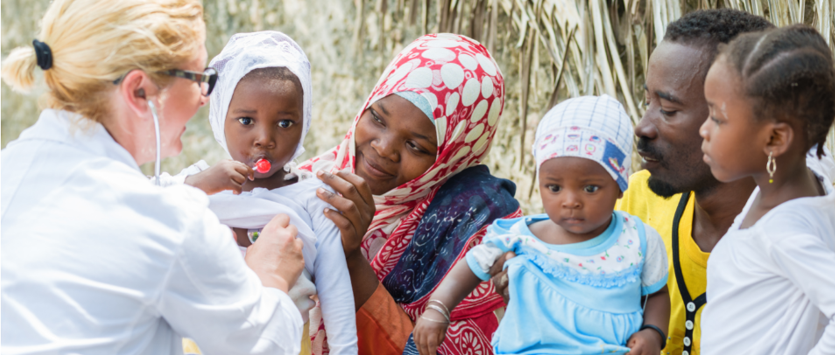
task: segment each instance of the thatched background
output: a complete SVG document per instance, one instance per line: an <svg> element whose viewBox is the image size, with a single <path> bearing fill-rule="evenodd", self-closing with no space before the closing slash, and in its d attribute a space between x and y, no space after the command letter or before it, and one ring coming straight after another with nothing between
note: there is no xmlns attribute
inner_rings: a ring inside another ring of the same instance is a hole
<svg viewBox="0 0 835 355"><path fill-rule="evenodd" d="M271 29L283 31L298 41L312 61L314 96L313 125L305 143L308 152L302 158L309 157L338 143L384 68L397 52L419 35L431 32L455 32L470 36L484 43L494 55L504 75L507 88L507 101L496 138L487 163L493 172L517 183L517 196L527 214L541 211L538 193L533 188L533 166L529 148L538 119L557 101L573 96L605 93L620 98L636 123L643 112L643 74L648 55L663 35L666 24L689 11L702 8L731 7L762 15L779 26L799 22L815 26L826 38L835 52L835 0L532 0L205 0L208 31L207 46L210 58L218 53L233 33ZM30 45L49 0L2 0L2 58L17 46ZM213 139L204 107L190 123L183 139L185 148L182 155L163 161L163 171L176 172L201 158L212 164L226 156ZM2 148L38 118L37 92L23 97L2 84ZM830 135L829 148L835 152L835 142Z"/></svg>

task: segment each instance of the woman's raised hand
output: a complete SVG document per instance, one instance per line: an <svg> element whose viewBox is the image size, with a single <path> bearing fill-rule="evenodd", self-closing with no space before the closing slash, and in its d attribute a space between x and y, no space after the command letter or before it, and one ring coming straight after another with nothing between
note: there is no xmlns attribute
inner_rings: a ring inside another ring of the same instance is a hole
<svg viewBox="0 0 835 355"><path fill-rule="evenodd" d="M326 217L333 221L340 230L342 238L343 246L346 257L358 251L363 237L366 233L376 210L370 188L363 178L346 171L340 171L335 174L319 170L317 177L335 190L338 195L321 188L317 190L317 196L324 201L332 205L337 211L326 209L325 213Z"/></svg>
<svg viewBox="0 0 835 355"><path fill-rule="evenodd" d="M278 214L264 227L258 239L247 250L245 258L246 263L256 274L260 279L265 287L273 287L287 293L299 277L304 267L304 259L302 253L303 243L301 239L296 238L298 232L295 226L289 225L290 218L284 214Z"/></svg>

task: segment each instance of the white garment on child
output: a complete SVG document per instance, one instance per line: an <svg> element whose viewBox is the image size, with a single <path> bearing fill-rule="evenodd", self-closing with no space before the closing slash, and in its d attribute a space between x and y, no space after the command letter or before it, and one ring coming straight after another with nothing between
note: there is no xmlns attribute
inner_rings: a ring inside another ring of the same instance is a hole
<svg viewBox="0 0 835 355"><path fill-rule="evenodd" d="M752 226L744 230L739 227L759 193L759 188L755 189L743 210L725 236L717 243L708 260L707 277L707 303L703 311L701 326L702 335L701 350L704 355L725 354L835 354L835 194L830 180L816 171L828 195L790 200L772 209ZM821 317L827 324L821 333Z"/></svg>
<svg viewBox="0 0 835 355"><path fill-rule="evenodd" d="M482 243L466 253L466 260L472 271L482 280L490 280L489 269L502 253L511 250L518 255L504 264L508 270L510 303L492 341L495 354L527 354L604 353L625 354L630 350L625 346L628 338L642 326L641 296L655 293L666 285L668 265L663 241L655 230L629 214L614 211L611 225L600 235L584 242L564 245L547 244L532 234L527 225L549 219L546 214L498 220L489 226Z"/></svg>
<svg viewBox="0 0 835 355"><path fill-rule="evenodd" d="M293 286L288 292L288 294L297 308L300 312L304 323L308 323L309 313L315 306L315 303L311 297L316 295L316 288L309 270L305 269L302 274ZM201 172L211 167L205 161L201 160L196 163L183 170L179 173L173 176L166 172L161 173L159 177L159 184L164 187L184 184L187 177ZM301 180L310 177L309 173L297 170L294 163L290 163L284 167L289 168L291 172L287 173L286 180L297 177ZM315 254L310 252L315 249L315 239L306 239L307 246L306 266L312 267ZM291 216L291 224L298 225L301 220L297 216L294 220ZM246 248L239 246L241 252L245 257ZM155 181L155 177L150 177L151 181Z"/></svg>
<svg viewBox="0 0 835 355"><path fill-rule="evenodd" d="M311 275L316 286L324 323L328 333L328 344L332 354L358 354L355 309L351 281L342 246L340 230L323 213L325 208L335 209L315 195L319 187L334 191L318 179L309 179L280 188L271 190L259 188L236 195L227 191L210 196L210 208L218 217L222 223L231 227L250 229L259 229L265 226L276 214L283 213L290 216L290 223L298 228L298 236L304 243L303 253L305 260L305 270Z"/></svg>

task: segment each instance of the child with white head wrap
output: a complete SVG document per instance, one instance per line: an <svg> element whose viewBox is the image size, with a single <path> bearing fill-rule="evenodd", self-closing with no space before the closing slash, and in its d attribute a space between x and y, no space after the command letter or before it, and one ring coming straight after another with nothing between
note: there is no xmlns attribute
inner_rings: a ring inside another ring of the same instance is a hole
<svg viewBox="0 0 835 355"><path fill-rule="evenodd" d="M224 124L233 95L238 84L246 75L256 69L282 67L287 68L298 78L302 86L303 94L303 125L301 138L292 157L291 161L304 153L303 142L311 124L312 94L310 64L305 54L298 44L285 34L275 31L263 31L251 33L242 33L234 35L219 55L212 59L210 66L216 69L220 73L218 81L210 99L210 109L209 118L216 141L228 152Z"/></svg>
<svg viewBox="0 0 835 355"><path fill-rule="evenodd" d="M352 289L338 228L322 213L327 208L334 209L315 195L318 188L332 189L317 179L307 179L294 183L291 179L296 172L291 161L304 152L303 141L311 122L312 98L310 64L303 50L287 35L274 31L235 34L220 54L209 64L219 72L219 79L210 97L209 119L216 141L231 155L229 142L235 140L244 142L242 149L246 150L251 142L236 135L239 131L226 131L227 113L239 98L234 95L244 80L251 80L246 76L256 70L271 68L285 68L298 78L302 91L302 127L301 136L291 155L287 152L279 152L281 156L292 156L283 168L290 173L279 188L245 188L244 184L258 181L258 176L253 174L251 161L223 161L242 171L237 191L232 191L230 187L220 188L221 192L213 194L204 188L210 195L210 208L224 224L238 230L238 240L241 245L243 230L250 242L255 242L260 231L277 213L290 216L290 223L298 228L298 236L304 243L305 272L290 292L305 321L308 322L308 312L314 305L309 296L318 293L322 319L328 332L328 344L332 354L357 354L356 321ZM198 173L204 175L211 172L202 161L178 174L181 183L187 175ZM258 82L254 88L264 95L281 95ZM294 80L286 75L266 75L268 80ZM220 175L225 173L236 174L234 169L215 169L213 174ZM268 102L257 101L258 111L265 111ZM246 128L250 131L264 128L255 124ZM163 181L170 184L179 182L169 177ZM229 180L229 186L234 186L234 181ZM186 184L198 185L185 180ZM278 100L288 97L274 97Z"/></svg>

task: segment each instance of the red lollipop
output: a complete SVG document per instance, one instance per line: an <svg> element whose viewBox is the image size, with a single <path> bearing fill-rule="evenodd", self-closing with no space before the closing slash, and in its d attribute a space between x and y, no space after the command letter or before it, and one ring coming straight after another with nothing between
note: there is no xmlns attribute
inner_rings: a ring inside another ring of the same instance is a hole
<svg viewBox="0 0 835 355"><path fill-rule="evenodd" d="M263 174L269 172L271 168L271 166L270 162L262 158L255 162L255 170L259 173Z"/></svg>

